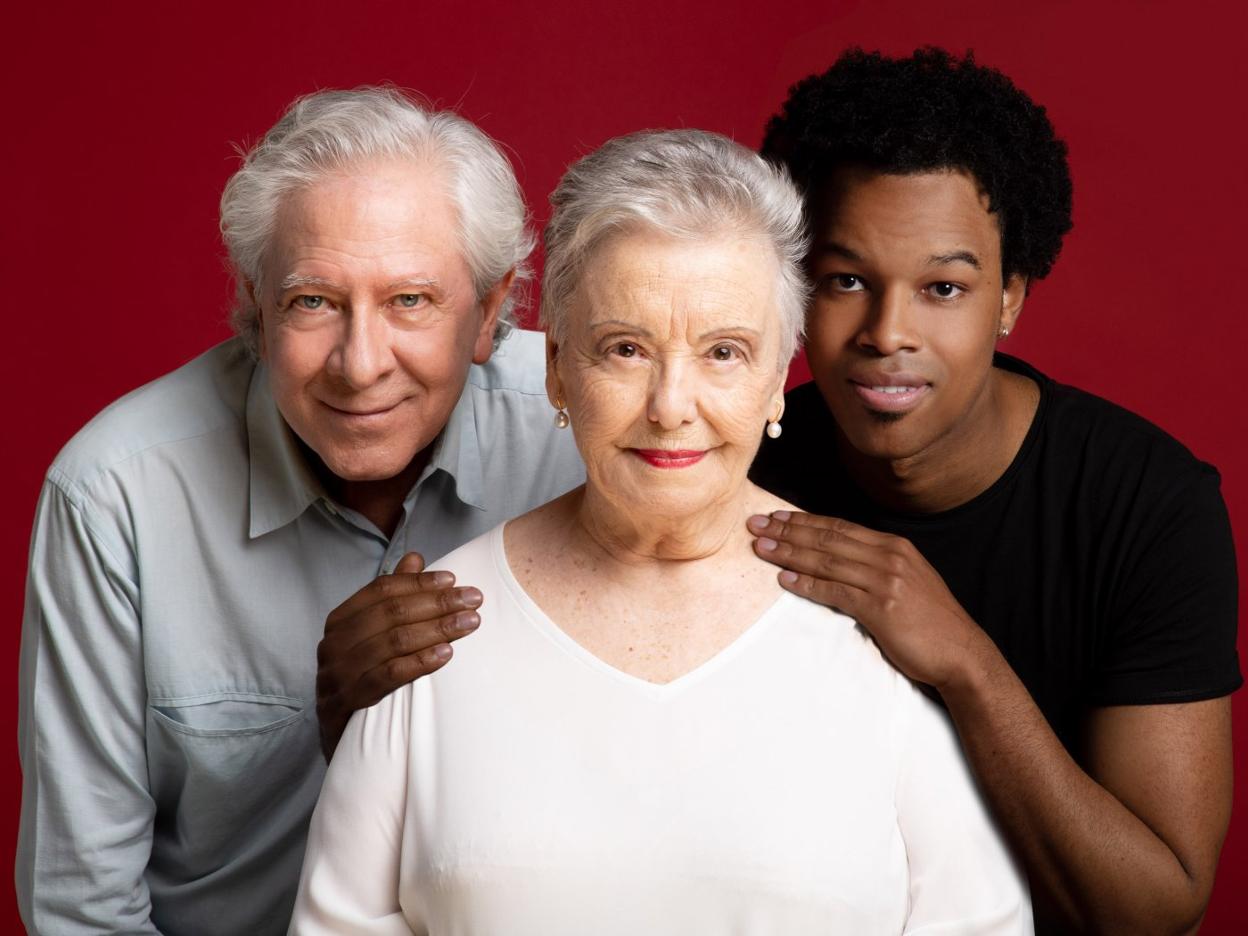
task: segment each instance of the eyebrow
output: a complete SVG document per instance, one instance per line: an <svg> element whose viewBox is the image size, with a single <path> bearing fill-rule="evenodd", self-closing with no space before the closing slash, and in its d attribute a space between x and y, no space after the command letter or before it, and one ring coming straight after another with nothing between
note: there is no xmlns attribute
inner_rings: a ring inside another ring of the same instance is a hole
<svg viewBox="0 0 1248 936"><path fill-rule="evenodd" d="M408 277L390 282L385 287L387 291L396 290L404 288L437 288L439 284L436 278L430 277Z"/></svg>
<svg viewBox="0 0 1248 936"><path fill-rule="evenodd" d="M291 273L284 277L279 284L279 288L283 291L298 287L315 287L332 289L341 291L342 287L337 283L322 277Z"/></svg>
<svg viewBox="0 0 1248 936"><path fill-rule="evenodd" d="M634 323L618 319L610 319L591 323L590 328L597 329L609 326L613 326L622 327L645 337L653 337L650 332Z"/></svg>
<svg viewBox="0 0 1248 936"><path fill-rule="evenodd" d="M747 334L753 337L758 337L762 334L759 330L747 325L729 324L706 332L699 336L699 340L705 340L716 335L731 334ZM651 332L633 323L617 319L612 319L590 324L591 330L612 325L621 327L647 338L653 337Z"/></svg>
<svg viewBox="0 0 1248 936"><path fill-rule="evenodd" d="M830 241L820 245L817 252L822 255L836 255L855 262L862 262L862 258L859 254L847 247L834 241Z"/></svg>
<svg viewBox="0 0 1248 936"><path fill-rule="evenodd" d="M340 292L346 292L345 287L329 279L313 275L295 274L289 274L279 282L279 288L283 291L299 287L307 287L320 288ZM406 288L413 289L436 289L439 284L435 277L406 277L387 283L384 290L389 291Z"/></svg>
<svg viewBox="0 0 1248 936"><path fill-rule="evenodd" d="M929 266L940 266L960 262L965 263L977 270L982 270L982 263L975 254L967 250L960 250L952 252L930 255L925 262ZM818 253L822 255L835 255L854 262L864 262L860 254L837 242L829 241L819 246Z"/></svg>
<svg viewBox="0 0 1248 936"><path fill-rule="evenodd" d="M977 270L982 269L982 265L975 253L965 250L961 250L945 254L931 255L927 260L927 265L944 265L961 262L966 264Z"/></svg>

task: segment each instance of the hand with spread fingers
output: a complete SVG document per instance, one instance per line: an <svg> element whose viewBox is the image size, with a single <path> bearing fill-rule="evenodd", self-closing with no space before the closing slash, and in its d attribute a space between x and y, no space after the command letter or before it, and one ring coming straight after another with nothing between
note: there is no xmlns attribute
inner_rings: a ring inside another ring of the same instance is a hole
<svg viewBox="0 0 1248 936"><path fill-rule="evenodd" d="M967 663L995 651L995 645L954 598L942 578L909 540L863 527L842 519L782 510L750 517L747 525L755 537L755 554L783 568L778 581L789 591L845 613L865 627L891 662L910 678L943 692L966 672Z"/></svg>
<svg viewBox="0 0 1248 936"><path fill-rule="evenodd" d="M476 630L481 620L475 609L482 603L481 593L473 587L455 588L455 575L446 571L424 572L424 559L417 553L407 553L397 565L393 574L379 576L329 613L317 652L318 666L316 694L322 749L327 761L331 756L353 711L373 705L394 690L443 666L453 656L450 643Z"/></svg>

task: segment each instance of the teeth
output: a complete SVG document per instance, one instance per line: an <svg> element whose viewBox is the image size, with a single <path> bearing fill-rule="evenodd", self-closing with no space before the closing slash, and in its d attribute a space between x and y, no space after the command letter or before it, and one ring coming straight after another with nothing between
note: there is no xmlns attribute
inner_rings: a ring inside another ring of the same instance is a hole
<svg viewBox="0 0 1248 936"><path fill-rule="evenodd" d="M876 392L880 392L888 394L897 394L906 392L915 389L915 388L908 386L875 386L870 389Z"/></svg>

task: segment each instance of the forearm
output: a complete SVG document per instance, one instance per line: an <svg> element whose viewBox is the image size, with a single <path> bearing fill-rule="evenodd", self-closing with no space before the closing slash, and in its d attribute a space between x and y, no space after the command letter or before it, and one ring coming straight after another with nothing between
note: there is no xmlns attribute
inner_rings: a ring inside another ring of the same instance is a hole
<svg viewBox="0 0 1248 936"><path fill-rule="evenodd" d="M1087 932L1184 933L1196 927L1206 905L1211 881L1201 879L1146 823L1084 771L1063 746L1013 670L987 640L987 646L973 655L965 678L941 691L970 763L1000 825L1027 870L1038 903Z"/></svg>

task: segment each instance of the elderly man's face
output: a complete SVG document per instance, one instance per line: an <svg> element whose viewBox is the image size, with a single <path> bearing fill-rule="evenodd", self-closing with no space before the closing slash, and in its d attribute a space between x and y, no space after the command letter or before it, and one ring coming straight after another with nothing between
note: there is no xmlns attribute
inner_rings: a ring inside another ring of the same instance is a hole
<svg viewBox="0 0 1248 936"><path fill-rule="evenodd" d="M623 234L606 243L590 258L569 311L566 345L556 348L548 382L551 395L565 401L594 491L639 516L685 517L727 500L740 491L768 418L776 416L782 403L783 370L779 365L780 328L776 304L777 263L770 250L755 240L733 236L694 242L646 232Z"/></svg>
<svg viewBox="0 0 1248 936"><path fill-rule="evenodd" d="M261 356L269 365L272 390L282 417L335 475L347 481L378 481L398 476L442 430L461 392L470 362L484 363L491 353L493 332L506 283L478 302L456 235L456 213L435 170L417 163L373 163L344 175L328 177L286 199L279 214L274 249L267 262L261 304Z"/></svg>

